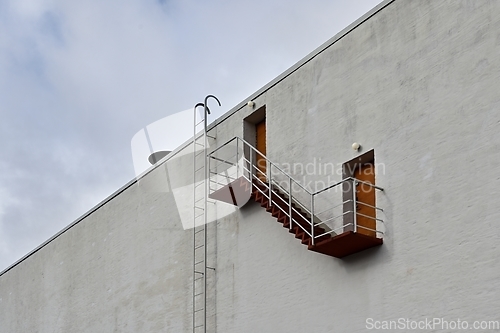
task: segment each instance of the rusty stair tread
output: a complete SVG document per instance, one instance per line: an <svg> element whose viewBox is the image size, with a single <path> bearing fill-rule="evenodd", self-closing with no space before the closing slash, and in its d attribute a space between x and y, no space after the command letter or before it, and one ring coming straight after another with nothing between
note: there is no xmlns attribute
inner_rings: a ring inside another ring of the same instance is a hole
<svg viewBox="0 0 500 333"><path fill-rule="evenodd" d="M286 213L289 209L288 199L276 188L271 191L271 198L275 196L285 200L274 200L271 204L268 198L261 193L258 189L267 194L270 192L265 186L254 181L251 190L251 198L262 206L268 212L291 233L305 245L311 251L339 258L361 251L368 248L383 244L383 239L347 231L339 235L327 234L315 239L316 244L312 246L312 238L296 224L299 224L310 233L311 227L309 214L303 211L300 205L292 202L293 211L292 216L294 225L290 230L290 219ZM314 234L319 235L324 234L327 230L318 226L314 226ZM284 213L278 206L285 210Z"/></svg>

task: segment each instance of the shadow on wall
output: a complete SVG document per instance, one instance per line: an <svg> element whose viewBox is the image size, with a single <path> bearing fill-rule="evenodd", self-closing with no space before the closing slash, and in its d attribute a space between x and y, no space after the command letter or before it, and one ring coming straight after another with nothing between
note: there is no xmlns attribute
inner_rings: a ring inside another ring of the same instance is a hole
<svg viewBox="0 0 500 333"><path fill-rule="evenodd" d="M201 213L195 209L195 198L203 203L204 191L204 182L203 171L194 178L194 157L198 167L203 166L204 148L187 141L192 140L194 131L193 127L196 123L196 133L200 133L203 129L202 115L192 109L188 109L163 118L148 125L136 133L131 140L131 147L133 164L138 185L147 192L172 192L184 230L205 224L204 219L196 218ZM207 224L237 211L239 207L210 199L207 206ZM232 174L234 166L218 167L217 173ZM240 207L249 200L250 194L238 202ZM213 182L219 175L210 175ZM210 151L210 145L208 141L206 152ZM175 152L175 148L185 146ZM238 148L234 147L234 152ZM243 163L242 159L239 163Z"/></svg>

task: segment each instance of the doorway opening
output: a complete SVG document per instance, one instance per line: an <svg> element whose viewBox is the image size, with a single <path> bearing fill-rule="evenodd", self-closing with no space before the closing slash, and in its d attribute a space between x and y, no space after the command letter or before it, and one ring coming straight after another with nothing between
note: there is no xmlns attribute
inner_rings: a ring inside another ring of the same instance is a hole
<svg viewBox="0 0 500 333"><path fill-rule="evenodd" d="M267 167L265 158L262 156L267 156L267 142L266 119L266 107L262 106L250 115L244 119L244 140L254 146L259 153L255 153L248 150L244 152L247 159L252 161L255 167L251 166L252 173L262 181L267 183ZM253 156L249 157L251 153Z"/></svg>

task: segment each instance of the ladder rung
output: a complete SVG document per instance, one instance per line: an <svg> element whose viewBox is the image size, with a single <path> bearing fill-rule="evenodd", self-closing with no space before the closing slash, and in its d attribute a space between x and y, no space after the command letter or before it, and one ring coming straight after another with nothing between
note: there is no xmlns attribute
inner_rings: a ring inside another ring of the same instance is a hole
<svg viewBox="0 0 500 333"><path fill-rule="evenodd" d="M203 166L199 168L194 171L195 172L197 172L205 168L204 166Z"/></svg>
<svg viewBox="0 0 500 333"><path fill-rule="evenodd" d="M204 275L204 273L202 272L196 271L196 270L193 272L199 274ZM201 278L203 278L202 276Z"/></svg>
<svg viewBox="0 0 500 333"><path fill-rule="evenodd" d="M199 209L201 210L204 210L204 207L196 206L193 207Z"/></svg>
<svg viewBox="0 0 500 333"><path fill-rule="evenodd" d="M195 266L199 264L204 262L204 260L200 260L202 261L199 261L194 264Z"/></svg>
<svg viewBox="0 0 500 333"><path fill-rule="evenodd" d="M202 293L195 294L194 297L196 297L204 294L204 292L200 292Z"/></svg>
<svg viewBox="0 0 500 333"><path fill-rule="evenodd" d="M195 204L205 199L204 197L202 198L201 198L196 201L195 200ZM195 205L195 207L196 207L196 206Z"/></svg>
<svg viewBox="0 0 500 333"><path fill-rule="evenodd" d="M197 278L193 281L195 281L203 279L203 275L202 277ZM199 272L194 272L197 273ZM199 273L202 274L204 273Z"/></svg>
<svg viewBox="0 0 500 333"><path fill-rule="evenodd" d="M200 146L204 146L204 143L199 143L195 141L195 145L196 144Z"/></svg>
<svg viewBox="0 0 500 333"><path fill-rule="evenodd" d="M195 246L195 250L201 248L205 246L206 245L200 245L196 247Z"/></svg>
<svg viewBox="0 0 500 333"><path fill-rule="evenodd" d="M199 183L195 185L195 188L199 186L204 184L203 180L202 182Z"/></svg>
<svg viewBox="0 0 500 333"><path fill-rule="evenodd" d="M196 154L195 153L195 157L196 157L204 153L204 151L202 151Z"/></svg>
<svg viewBox="0 0 500 333"><path fill-rule="evenodd" d="M196 312L194 313L201 311L205 310L204 309L204 308L200 309L197 310L193 312ZM201 326L197 326L200 327L204 325L199 325Z"/></svg>
<svg viewBox="0 0 500 333"><path fill-rule="evenodd" d="M198 233L204 231L204 227L203 229L201 229L195 232L196 235Z"/></svg>
<svg viewBox="0 0 500 333"><path fill-rule="evenodd" d="M205 326L202 324L203 325L194 326L195 329L201 327Z"/></svg>

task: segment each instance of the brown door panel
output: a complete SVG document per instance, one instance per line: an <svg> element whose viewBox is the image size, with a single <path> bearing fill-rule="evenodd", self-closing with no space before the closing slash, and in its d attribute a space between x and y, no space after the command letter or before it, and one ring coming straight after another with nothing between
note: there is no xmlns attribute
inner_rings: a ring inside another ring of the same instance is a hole
<svg viewBox="0 0 500 333"><path fill-rule="evenodd" d="M356 216L358 228L357 229L358 233L374 237L376 237L376 231L371 231L376 229L376 223L375 216L376 218L375 205L375 189L369 185L358 183L356 187L356 197L357 201L356 208L357 214ZM367 183L375 184L375 169L373 163L366 163L357 168L354 173L354 178ZM368 228L372 230L364 229Z"/></svg>
<svg viewBox="0 0 500 333"><path fill-rule="evenodd" d="M266 121L264 120L256 124L256 149L266 157ZM266 161L260 154L256 154L256 164L258 171L256 171L259 179L266 182L266 172L267 170L266 165Z"/></svg>

